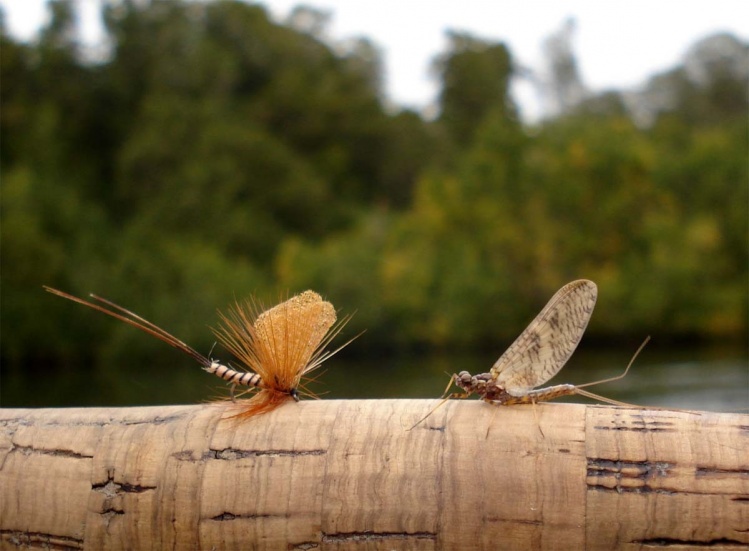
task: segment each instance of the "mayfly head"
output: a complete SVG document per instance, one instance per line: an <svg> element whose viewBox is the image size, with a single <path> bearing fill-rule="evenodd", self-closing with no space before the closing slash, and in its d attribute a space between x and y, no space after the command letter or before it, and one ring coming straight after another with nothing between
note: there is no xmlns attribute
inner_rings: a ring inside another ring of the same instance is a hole
<svg viewBox="0 0 749 551"><path fill-rule="evenodd" d="M472 394L478 391L481 383L472 375L466 371L462 371L452 376L451 381L458 387L468 394Z"/></svg>

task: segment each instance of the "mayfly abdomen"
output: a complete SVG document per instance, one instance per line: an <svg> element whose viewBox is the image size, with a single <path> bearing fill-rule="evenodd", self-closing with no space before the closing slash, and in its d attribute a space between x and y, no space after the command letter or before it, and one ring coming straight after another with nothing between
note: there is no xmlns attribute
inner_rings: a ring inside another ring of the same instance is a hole
<svg viewBox="0 0 749 551"><path fill-rule="evenodd" d="M211 365L203 368L207 372L213 374L226 381L233 384L259 388L265 388L260 375L252 372L240 372L224 365L216 361L212 361Z"/></svg>
<svg viewBox="0 0 749 551"><path fill-rule="evenodd" d="M490 403L501 405L526 404L552 400L558 397L577 394L577 390L575 386L571 384L562 384L554 386L538 389L528 391L521 395L515 396L505 392L500 398L495 400L487 399Z"/></svg>

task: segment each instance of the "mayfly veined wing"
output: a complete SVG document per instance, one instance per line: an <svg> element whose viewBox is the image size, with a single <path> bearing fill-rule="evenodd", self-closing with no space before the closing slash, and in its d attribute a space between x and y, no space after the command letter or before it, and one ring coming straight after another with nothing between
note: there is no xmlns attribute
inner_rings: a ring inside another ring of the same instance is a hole
<svg viewBox="0 0 749 551"><path fill-rule="evenodd" d="M533 390L557 374L570 358L582 338L591 316L597 299L597 286L590 280L576 280L562 287L550 300L537 316L495 363L488 374L471 375L464 371L455 376L455 384L466 392L479 394L484 400L500 405L548 400L566 394L574 394L573 385L561 385Z"/></svg>
<svg viewBox="0 0 749 551"><path fill-rule="evenodd" d="M347 317L338 322L334 307L312 291L305 291L265 311L254 299L235 303L226 314L220 313L222 323L214 332L219 340L247 370L241 371L204 356L182 341L144 318L106 299L92 294L92 302L46 286L43 288L51 293L91 308L129 324L184 352L198 362L204 370L232 384L231 397L234 401L234 388L238 385L247 387L246 391L255 393L251 399L242 401L243 410L236 417L247 417L272 410L290 397L298 402L300 388L304 387L301 379L350 342L332 352L323 350L351 318Z"/></svg>
<svg viewBox="0 0 749 551"><path fill-rule="evenodd" d="M525 404L551 400L561 396L578 394L616 405L629 405L582 390L584 387L620 379L624 377L649 338L640 346L623 374L609 379L579 385L563 384L537 389L560 371L574 352L586 329L597 300L597 287L594 282L587 280L575 280L558 290L536 317L494 364L489 372L476 375L463 371L451 377L448 389L454 383L464 392L451 395L446 398L464 398L475 393L485 401L495 405Z"/></svg>

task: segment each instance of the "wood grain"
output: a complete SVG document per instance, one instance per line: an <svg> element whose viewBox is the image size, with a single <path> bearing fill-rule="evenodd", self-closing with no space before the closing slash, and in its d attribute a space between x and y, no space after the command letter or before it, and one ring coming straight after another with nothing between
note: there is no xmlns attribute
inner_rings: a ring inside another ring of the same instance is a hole
<svg viewBox="0 0 749 551"><path fill-rule="evenodd" d="M748 415L557 404L495 408L476 401L452 401L410 432L406 430L435 405L433 400L375 400L291 402L272 412L240 423L230 418L232 404L130 408L0 410L0 547L74 549L486 549L650 549L654 547L736 549L749 545L749 421Z"/></svg>

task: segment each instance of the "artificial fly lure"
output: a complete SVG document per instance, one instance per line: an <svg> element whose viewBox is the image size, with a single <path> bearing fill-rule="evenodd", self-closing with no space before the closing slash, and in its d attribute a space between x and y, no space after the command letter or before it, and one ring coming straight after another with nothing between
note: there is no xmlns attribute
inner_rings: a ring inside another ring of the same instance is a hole
<svg viewBox="0 0 749 551"><path fill-rule="evenodd" d="M91 294L92 302L46 286L48 292L87 306L131 325L186 353L198 362L204 370L221 378L231 384L231 400L235 401L234 391L237 386L248 387L241 394L254 393L250 399L241 401L242 410L233 417L246 418L273 410L290 397L299 402L300 390L306 394L302 379L350 342L331 352L323 350L349 320L349 316L338 322L334 306L312 291L306 291L264 311L261 305L253 299L235 303L226 314L220 313L221 323L214 333L219 341L247 370L241 371L200 354L191 347L164 330L134 313L104 298Z"/></svg>
<svg viewBox="0 0 749 551"><path fill-rule="evenodd" d="M559 372L574 352L584 333L594 308L597 297L597 286L590 280L576 280L559 289L538 315L496 362L488 373L473 375L466 371L451 375L445 394L453 383L464 392L449 395L411 428L418 425L450 398L465 398L473 394L480 396L482 400L495 405L525 404L551 400L561 396L577 394L614 405L629 406L625 403L609 399L587 391L582 388L621 379L626 375L634 361L648 341L649 337L643 342L622 374L611 378L579 385L563 384L536 389Z"/></svg>

